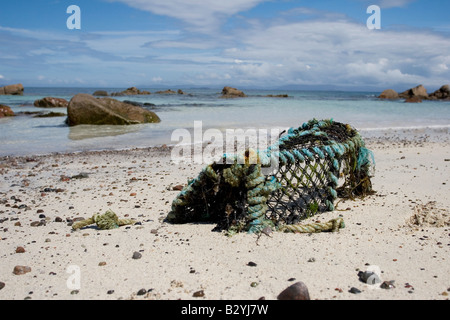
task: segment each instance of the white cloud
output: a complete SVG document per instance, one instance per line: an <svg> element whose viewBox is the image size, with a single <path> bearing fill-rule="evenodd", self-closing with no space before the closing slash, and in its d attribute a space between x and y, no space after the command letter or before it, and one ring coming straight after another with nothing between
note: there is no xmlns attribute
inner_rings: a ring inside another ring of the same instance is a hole
<svg viewBox="0 0 450 320"><path fill-rule="evenodd" d="M228 17L239 12L248 10L254 7L258 4L267 0L183 0L167 0L163 1L157 0L107 0L113 2L120 2L132 7L159 15L167 16L181 20L194 27L198 31L209 32L221 23L224 17Z"/></svg>
<svg viewBox="0 0 450 320"><path fill-rule="evenodd" d="M446 68L449 64L450 42L449 38L423 30L393 31L382 30L375 32L369 31L365 25L343 20L336 21L320 20L307 20L302 22L284 23L251 29L240 35L240 45L224 51L224 56L234 60L253 61L249 63L232 64L235 78L245 79L255 84L263 82L272 83L283 81L287 83L356 85L365 84L384 86L401 83L428 83L432 85L447 83L450 73Z"/></svg>
<svg viewBox="0 0 450 320"><path fill-rule="evenodd" d="M4 79L5 77L4 76L0 74L0 79Z"/></svg>
<svg viewBox="0 0 450 320"><path fill-rule="evenodd" d="M403 7L404 7L413 2L417 0L381 0L380 3L380 7L384 8Z"/></svg>

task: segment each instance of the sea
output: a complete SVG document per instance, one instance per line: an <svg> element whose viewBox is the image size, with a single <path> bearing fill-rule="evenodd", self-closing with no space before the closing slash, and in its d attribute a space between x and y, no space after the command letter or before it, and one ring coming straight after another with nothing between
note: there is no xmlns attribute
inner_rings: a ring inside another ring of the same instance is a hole
<svg viewBox="0 0 450 320"><path fill-rule="evenodd" d="M377 98L380 92L306 91L284 90L262 90L250 89L244 90L247 98L221 99L221 88L201 88L183 89L184 94L156 94L168 88L138 88L150 91L151 95L112 97L118 100L152 104L143 106L156 113L161 119L161 123L124 126L101 126L83 125L72 127L66 126L65 117L36 118L34 112L44 113L53 112L67 113L66 108L47 109L34 107L34 101L46 97L55 97L70 100L75 94L82 93L92 94L98 90L104 90L109 93L123 91L123 88L26 88L23 96L0 96L0 104L10 106L17 116L0 119L0 156L25 156L88 151L132 149L166 145L171 146L190 142L186 134L191 133L193 143L196 128L205 132L210 129L225 133L229 130L260 130L296 128L312 119L328 119L349 124L360 132L363 137L383 136L393 131L422 130L430 130L439 135L449 136L450 122L450 101L424 101L420 103L406 103L402 100L392 101L381 100ZM268 97L268 95L287 95L288 98ZM186 133L182 139L180 133Z"/></svg>

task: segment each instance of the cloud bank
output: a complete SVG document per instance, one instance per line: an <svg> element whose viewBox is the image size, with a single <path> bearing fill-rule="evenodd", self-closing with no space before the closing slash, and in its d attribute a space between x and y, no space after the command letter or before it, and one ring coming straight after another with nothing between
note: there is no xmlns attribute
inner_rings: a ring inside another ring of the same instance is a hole
<svg viewBox="0 0 450 320"><path fill-rule="evenodd" d="M0 46L0 73L10 81L27 82L31 85L77 85L113 87L125 87L131 85L182 85L218 86L231 84L259 87L276 87L285 85L312 86L332 85L350 89L363 87L405 89L411 86L421 84L431 87L437 87L450 81L450 39L448 33L419 29L391 29L369 30L364 23L356 22L342 14L336 14L303 8L279 13L270 20L260 18L242 19L224 32L223 24L227 17L241 18L235 15L258 5L262 0L202 1L166 1L163 5L151 0L110 0L119 1L140 9L178 19L189 25L161 31L121 31L97 32L88 30L78 33L40 31L9 28L0 26L0 39L4 45ZM400 0L390 3L399 6L406 5L412 1ZM292 18L294 10L301 19ZM209 31L198 31L205 28Z"/></svg>

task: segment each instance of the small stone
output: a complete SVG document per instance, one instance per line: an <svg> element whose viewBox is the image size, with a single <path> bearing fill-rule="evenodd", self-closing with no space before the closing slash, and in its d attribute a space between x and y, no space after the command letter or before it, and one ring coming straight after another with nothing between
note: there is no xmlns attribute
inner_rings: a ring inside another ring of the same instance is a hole
<svg viewBox="0 0 450 320"><path fill-rule="evenodd" d="M277 298L279 300L310 300L309 292L307 287L306 286L303 282L298 282L290 286L280 293Z"/></svg>
<svg viewBox="0 0 450 320"><path fill-rule="evenodd" d="M107 293L109 295L114 293L114 290L108 290Z"/></svg>
<svg viewBox="0 0 450 320"><path fill-rule="evenodd" d="M4 282L0 282L0 290L1 290L5 287L5 283Z"/></svg>
<svg viewBox="0 0 450 320"><path fill-rule="evenodd" d="M173 191L182 191L184 187L183 185L178 185L173 187Z"/></svg>
<svg viewBox="0 0 450 320"><path fill-rule="evenodd" d="M354 287L353 287L348 291L353 294L358 294L362 292L358 289Z"/></svg>
<svg viewBox="0 0 450 320"><path fill-rule="evenodd" d="M392 280L390 281L384 281L380 286L380 288L385 289L390 289L395 288L394 283L396 281Z"/></svg>
<svg viewBox="0 0 450 320"><path fill-rule="evenodd" d="M142 254L138 252L134 252L132 258L135 259L140 259L142 256Z"/></svg>
<svg viewBox="0 0 450 320"><path fill-rule="evenodd" d="M40 214L39 217L40 219L44 219L47 217L43 214Z"/></svg>
<svg viewBox="0 0 450 320"><path fill-rule="evenodd" d="M249 285L252 287L257 287L258 285L258 283L257 282L253 282Z"/></svg>
<svg viewBox="0 0 450 320"><path fill-rule="evenodd" d="M72 290L70 294L73 295L80 293L79 292L79 290Z"/></svg>
<svg viewBox="0 0 450 320"><path fill-rule="evenodd" d="M20 227L21 225L21 223L19 221L15 223L14 226L16 226Z"/></svg>
<svg viewBox="0 0 450 320"><path fill-rule="evenodd" d="M200 291L197 291L193 293L193 297L204 297L205 295L204 291L202 290L198 290Z"/></svg>
<svg viewBox="0 0 450 320"><path fill-rule="evenodd" d="M25 249L23 247L19 246L20 247L17 247L15 252L18 253L24 253L25 251Z"/></svg>
<svg viewBox="0 0 450 320"><path fill-rule="evenodd" d="M27 266L15 266L13 272L16 275L21 275L31 272L31 268Z"/></svg>
<svg viewBox="0 0 450 320"><path fill-rule="evenodd" d="M251 261L247 263L247 266L254 267L258 266L257 265L257 264Z"/></svg>
<svg viewBox="0 0 450 320"><path fill-rule="evenodd" d="M105 266L106 264L107 263L103 261L99 263L98 266Z"/></svg>
<svg viewBox="0 0 450 320"><path fill-rule="evenodd" d="M147 290L145 289L140 289L137 293L137 295L142 296L140 295L145 295L147 292Z"/></svg>
<svg viewBox="0 0 450 320"><path fill-rule="evenodd" d="M37 212L39 214L44 212L44 210L42 209L38 209Z"/></svg>
<svg viewBox="0 0 450 320"><path fill-rule="evenodd" d="M56 217L55 220L55 222L63 222L62 218L60 217Z"/></svg>

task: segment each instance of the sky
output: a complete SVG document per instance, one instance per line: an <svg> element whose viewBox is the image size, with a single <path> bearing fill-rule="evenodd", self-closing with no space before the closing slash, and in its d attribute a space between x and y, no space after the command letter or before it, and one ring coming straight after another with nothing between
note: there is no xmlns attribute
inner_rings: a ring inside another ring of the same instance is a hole
<svg viewBox="0 0 450 320"><path fill-rule="evenodd" d="M51 87L103 87L126 88L132 86L145 88L186 86L217 87L228 85L240 88L333 88L347 90L407 89L422 84L431 91L450 82L450 1L398 0L319 0L313 1L291 0L147 0L17 0L2 2L0 9L0 85L22 83L26 86ZM80 29L69 29L66 22L74 22L73 11L66 12L71 4L80 7ZM380 19L367 9L372 5L379 6ZM368 28L367 20L379 23L380 29Z"/></svg>

